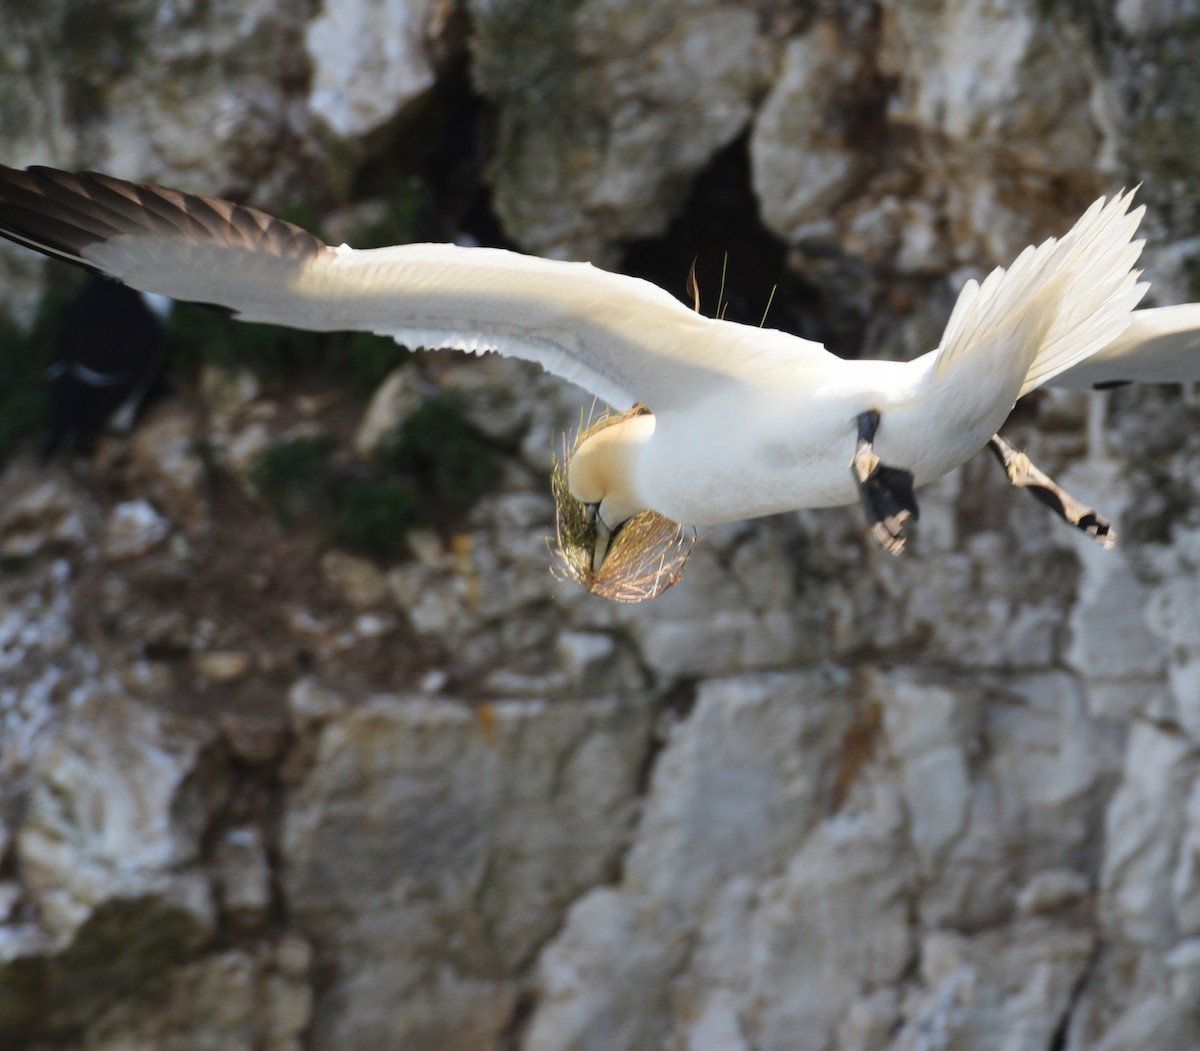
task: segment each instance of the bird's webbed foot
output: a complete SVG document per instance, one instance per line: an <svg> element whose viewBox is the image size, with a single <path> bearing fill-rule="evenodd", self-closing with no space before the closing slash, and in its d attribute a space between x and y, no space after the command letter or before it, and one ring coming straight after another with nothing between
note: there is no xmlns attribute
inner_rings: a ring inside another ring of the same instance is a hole
<svg viewBox="0 0 1200 1051"><path fill-rule="evenodd" d="M913 489L914 477L911 471L882 464L873 449L873 442L880 423L880 414L874 409L857 416L858 441L851 465L851 471L856 483L874 540L887 551L898 556L903 550L906 541L905 522L920 518Z"/></svg>
<svg viewBox="0 0 1200 1051"><path fill-rule="evenodd" d="M1070 525L1086 533L1107 549L1116 542L1116 534L1109 521L1092 508L1075 499L1033 464L1029 457L997 434L993 436L988 445L1003 467L1012 485L1019 488L1027 488L1030 493Z"/></svg>

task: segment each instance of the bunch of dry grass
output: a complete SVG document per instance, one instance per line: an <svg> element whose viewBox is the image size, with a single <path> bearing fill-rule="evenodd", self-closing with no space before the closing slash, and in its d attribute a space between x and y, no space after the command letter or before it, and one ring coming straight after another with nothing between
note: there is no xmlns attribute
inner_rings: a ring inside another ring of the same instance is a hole
<svg viewBox="0 0 1200 1051"><path fill-rule="evenodd" d="M637 406L627 414L607 414L581 425L572 441L564 434L562 454L555 458L550 483L556 507L556 535L553 542L555 576L572 582L601 597L620 602L638 602L655 598L681 579L685 564L697 540L695 532L653 511L642 511L619 528L612 538L608 552L599 572L592 571L592 556L595 544L595 526L588 522L586 508L570 494L567 482L567 473L572 456L582 443L599 430L645 410Z"/></svg>

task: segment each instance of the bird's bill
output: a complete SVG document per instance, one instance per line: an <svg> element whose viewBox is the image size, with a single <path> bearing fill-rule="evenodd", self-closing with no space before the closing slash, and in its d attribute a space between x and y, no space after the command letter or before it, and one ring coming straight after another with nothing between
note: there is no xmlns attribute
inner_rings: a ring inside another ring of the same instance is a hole
<svg viewBox="0 0 1200 1051"><path fill-rule="evenodd" d="M595 537L591 563L593 573L599 573L609 552L613 531L604 523L602 518L597 513L594 524Z"/></svg>

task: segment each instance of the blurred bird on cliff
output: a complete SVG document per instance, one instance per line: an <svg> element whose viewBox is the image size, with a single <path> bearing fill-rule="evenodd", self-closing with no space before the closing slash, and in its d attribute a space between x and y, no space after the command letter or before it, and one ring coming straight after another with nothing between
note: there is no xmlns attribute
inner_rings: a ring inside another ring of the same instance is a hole
<svg viewBox="0 0 1200 1051"><path fill-rule="evenodd" d="M165 320L173 304L169 298L133 289L110 279L96 278L89 280L63 308L55 334L53 359L46 373L49 383L49 419L41 453L46 458L61 450L70 450L110 419L121 429L129 428L157 375L165 358Z"/></svg>
<svg viewBox="0 0 1200 1051"><path fill-rule="evenodd" d="M574 576L591 587L637 516L653 513L675 523L710 525L791 510L862 503L875 541L896 554L904 547L907 522L919 515L913 487L934 480L989 445L1016 486L1028 486L1068 522L1107 544L1114 538L1107 521L1067 495L996 433L1019 397L1051 382L1095 384L1155 377L1187 360L1200 326L1194 308L1131 314L1147 288L1134 268L1143 244L1134 237L1143 209L1130 210L1132 192L1096 201L1064 236L1025 249L1012 264L962 288L938 348L910 362L839 359L819 344L773 330L704 317L651 283L576 263L536 258L505 250L440 244L411 244L371 250L331 247L293 224L225 200L89 173L0 167L0 236L146 291L227 308L241 319L321 331L365 329L410 347L499 353L529 360L601 397L623 415L592 431L569 453L561 495L578 509L570 542L590 548ZM675 564L660 582L666 586L679 576ZM1143 378L1139 363L1155 365ZM634 596L657 594L657 584Z"/></svg>

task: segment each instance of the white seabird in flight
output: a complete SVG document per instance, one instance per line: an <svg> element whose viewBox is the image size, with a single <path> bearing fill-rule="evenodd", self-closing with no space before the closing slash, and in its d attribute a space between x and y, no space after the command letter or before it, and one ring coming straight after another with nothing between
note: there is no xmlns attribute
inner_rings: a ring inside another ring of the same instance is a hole
<svg viewBox="0 0 1200 1051"><path fill-rule="evenodd" d="M1011 265L963 287L938 348L912 361L844 360L797 336L702 316L651 283L579 263L543 259L499 249L414 243L368 251L329 246L297 226L233 202L91 173L0 167L0 235L145 291L226 308L241 319L311 330L366 330L415 348L494 352L531 360L624 411L639 402L647 408L593 434L569 463L569 490L595 517L594 569L602 564L612 532L643 509L692 525L709 525L796 509L863 503L876 540L896 553L904 546L904 522L918 514L912 486L935 480L990 443L1016 485L1033 485L1071 524L1110 541L1107 522L1067 497L995 434L1020 396L1096 363L1083 385L1133 378L1136 344L1107 360L1101 352L1118 344L1145 289L1134 267L1143 243L1133 239L1143 208L1130 210L1132 192L1096 201L1064 237L1025 249Z"/></svg>

